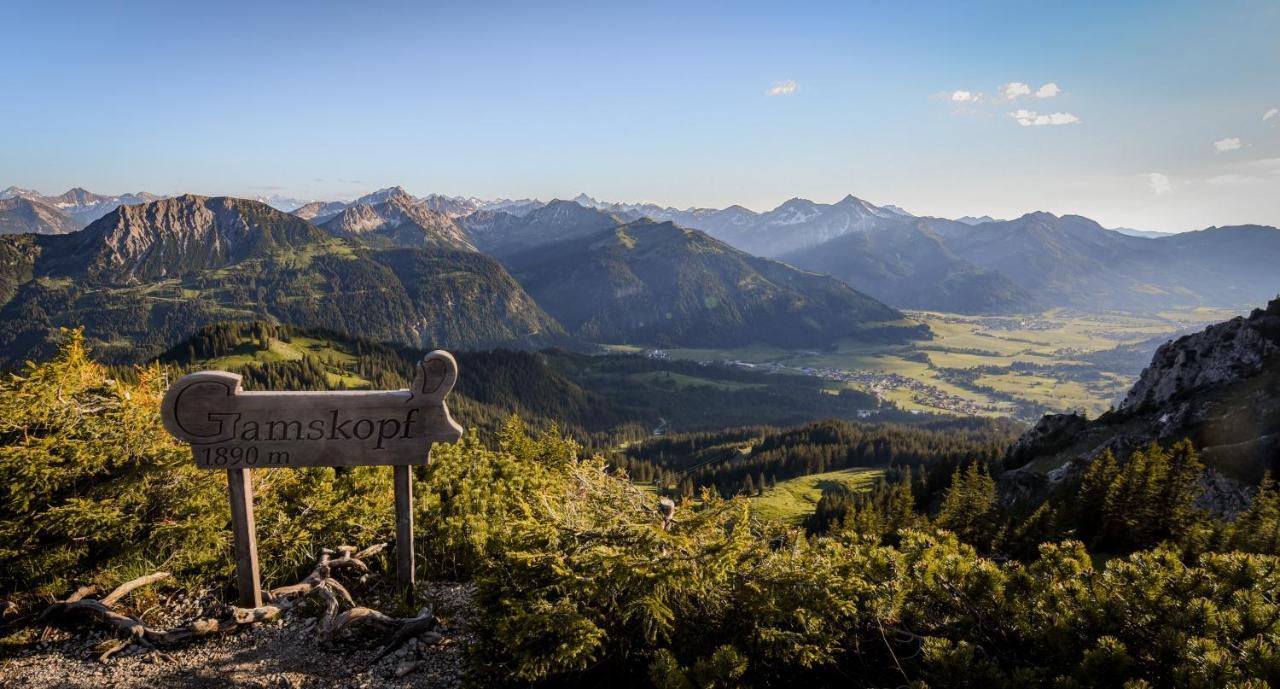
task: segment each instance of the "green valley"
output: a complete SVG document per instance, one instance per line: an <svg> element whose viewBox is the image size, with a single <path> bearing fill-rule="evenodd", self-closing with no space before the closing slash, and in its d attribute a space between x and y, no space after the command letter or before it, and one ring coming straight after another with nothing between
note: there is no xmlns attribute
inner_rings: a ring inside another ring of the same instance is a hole
<svg viewBox="0 0 1280 689"><path fill-rule="evenodd" d="M983 316L917 311L906 312L909 319L927 326L934 337L909 343L888 344L846 340L828 349L790 349L763 345L735 348L661 348L632 345L606 347L611 351L647 352L651 356L690 361L727 363L747 369L804 374L819 377L830 384L876 395L882 402L910 412L1014 417L1028 422L1047 412L1082 410L1094 415L1106 410L1127 390L1159 344L1209 323L1238 315L1234 310L1200 308L1141 316L1116 312L1097 314L1061 309L1026 315Z"/></svg>

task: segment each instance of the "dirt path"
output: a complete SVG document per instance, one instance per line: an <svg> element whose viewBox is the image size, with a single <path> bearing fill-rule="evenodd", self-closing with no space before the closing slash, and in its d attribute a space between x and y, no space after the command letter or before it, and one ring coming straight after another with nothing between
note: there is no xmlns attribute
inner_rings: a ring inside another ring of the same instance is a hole
<svg viewBox="0 0 1280 689"><path fill-rule="evenodd" d="M461 687L464 666L464 651L470 640L468 629L471 589L461 584L429 584L430 598L440 601L437 613L448 622L439 640L425 635L371 667L367 667L380 648L346 645L336 649L321 649L314 639L314 619L290 613L281 620L238 633L201 641L167 652L168 659L158 653L121 654L106 664L98 663L92 650L108 636L92 631L74 636L65 633L45 644L36 644L11 658L0 660L0 686L11 689L48 689L70 687L137 689L157 687L248 687L300 689L314 687L367 688L404 687L437 689Z"/></svg>

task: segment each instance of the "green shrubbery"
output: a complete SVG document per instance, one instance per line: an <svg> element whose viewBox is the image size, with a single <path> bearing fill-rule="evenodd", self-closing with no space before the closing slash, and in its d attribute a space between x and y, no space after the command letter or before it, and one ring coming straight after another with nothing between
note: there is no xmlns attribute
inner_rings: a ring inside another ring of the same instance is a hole
<svg viewBox="0 0 1280 689"><path fill-rule="evenodd" d="M993 534L982 522L995 519L990 475L966 465L946 492L936 521L956 531L940 531L912 509L911 479L905 477L858 504L824 536L754 519L750 501L707 490L665 520L649 495L554 432L535 438L513 419L492 450L473 433L455 446L440 446L417 480L420 562L431 575L474 580L478 643L471 649L472 679L478 685L504 684L657 686L675 688L811 686L1027 687L1264 686L1280 684L1280 557L1163 546L1113 558L1100 567L1078 541L1039 543L1039 533L1057 537L1068 512L1059 506ZM90 581L112 584L146 570L164 568L192 581L229 580L230 556L223 476L201 469L159 428L158 403L163 384L158 371L143 371L136 384L110 383L73 335L58 357L5 382L0 390L0 595L27 601ZM338 474L328 469L257 471L259 540L267 579L286 580L308 566L319 546L389 539L392 529L390 472L371 467ZM1173 538L1196 530L1185 499L1193 456L1152 448L1138 465L1102 466L1082 490L1104 505L1092 533L1111 535L1123 501L1146 510L1141 539ZM1273 549L1280 499L1270 484L1250 512L1206 537L1229 548ZM988 548L1017 541L1026 550L1023 561L986 558L957 534Z"/></svg>
<svg viewBox="0 0 1280 689"><path fill-rule="evenodd" d="M452 507L436 511L436 552L461 554L457 565L478 583L480 641L472 656L477 681L558 684L568 681L673 687L888 685L1003 687L1188 686L1273 685L1280 680L1280 558L1240 553L1209 553L1190 558L1174 547L1140 551L1098 567L1079 542L1046 543L1026 562L988 560L948 531L906 530L895 534L896 547L844 527L823 538L752 519L748 499L723 499L711 490L681 507L669 526L653 508L653 498L618 479L599 459L577 460L574 446L554 436L533 440L512 423L498 452L463 447L442 455L426 484L435 500L448 498ZM963 529L994 513L989 477L979 468L965 469L945 500L939 519ZM889 511L902 514L910 491L887 490ZM506 477L519 477L520 489L495 489Z"/></svg>
<svg viewBox="0 0 1280 689"><path fill-rule="evenodd" d="M141 369L136 383L117 382L87 356L79 332L71 332L56 358L0 382L0 562L0 597L60 596L75 585L87 583L113 584L146 571L165 570L190 580L229 576L231 570L229 518L225 474L196 468L188 450L166 434L159 420L159 405L166 383L160 368ZM320 547L387 539L393 531L391 472L362 467L337 476L331 468L255 472L256 512L263 576L268 583L292 582L298 572L313 563Z"/></svg>

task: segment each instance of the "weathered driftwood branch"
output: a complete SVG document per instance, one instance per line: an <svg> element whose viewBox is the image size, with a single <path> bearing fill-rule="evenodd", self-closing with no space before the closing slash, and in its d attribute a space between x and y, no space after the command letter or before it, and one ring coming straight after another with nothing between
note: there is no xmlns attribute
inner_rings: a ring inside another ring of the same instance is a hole
<svg viewBox="0 0 1280 689"><path fill-rule="evenodd" d="M140 619L117 612L113 608L130 592L169 577L168 573L158 572L123 583L103 599L90 598L97 590L90 586L82 587L66 599L52 604L41 613L38 622L46 624L66 624L85 618L114 630L120 637L105 647L98 659L103 662L134 644L149 651L172 646L200 637L228 632L273 619L313 595L319 598L324 608L316 627L319 641L327 644L340 632L362 626L393 635L374 662L393 652L410 639L435 628L436 619L428 608L411 618L394 618L372 609L356 606L348 590L331 575L338 570L353 570L364 575L370 570L363 560L382 551L388 544L382 543L359 551L349 546L323 550L315 569L298 584L276 588L267 593L271 603L255 608L232 607L226 616L198 618L180 626L165 630L147 627Z"/></svg>

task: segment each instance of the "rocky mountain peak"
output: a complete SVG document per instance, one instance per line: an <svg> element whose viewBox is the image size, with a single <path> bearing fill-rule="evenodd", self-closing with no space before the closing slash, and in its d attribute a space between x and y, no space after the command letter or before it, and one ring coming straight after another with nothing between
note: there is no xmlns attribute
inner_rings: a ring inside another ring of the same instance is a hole
<svg viewBox="0 0 1280 689"><path fill-rule="evenodd" d="M404 200L411 202L417 201L401 186L398 185L378 190L360 197L353 202L352 205L361 204L376 205L397 199Z"/></svg>
<svg viewBox="0 0 1280 689"><path fill-rule="evenodd" d="M185 195L133 205L119 206L76 235L77 252L87 257L89 274L112 281L170 277L239 261L264 252L276 246L296 246L313 242L324 236L305 221L258 202L232 198Z"/></svg>
<svg viewBox="0 0 1280 689"><path fill-rule="evenodd" d="M41 197L40 193L34 190L21 188L14 186L10 186L0 192L0 200L21 197Z"/></svg>
<svg viewBox="0 0 1280 689"><path fill-rule="evenodd" d="M445 213L433 210L428 203L411 196L397 186L361 198L329 218L318 218L323 229L338 236L357 236L398 246L431 246L470 250L475 250L462 229Z"/></svg>
<svg viewBox="0 0 1280 689"><path fill-rule="evenodd" d="M619 225L624 223L617 217L592 207L585 207L574 201L557 199L551 201L541 208L531 211L528 215L531 221L562 224L567 223L576 224L586 222L594 222L602 227L610 225Z"/></svg>
<svg viewBox="0 0 1280 689"><path fill-rule="evenodd" d="M58 201L81 206L93 204L98 202L104 198L81 187L75 187L54 198Z"/></svg>
<svg viewBox="0 0 1280 689"><path fill-rule="evenodd" d="M847 194L844 198L837 202L834 206L858 211L871 212L879 211L880 209L872 204L851 194Z"/></svg>

